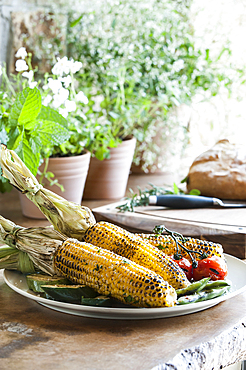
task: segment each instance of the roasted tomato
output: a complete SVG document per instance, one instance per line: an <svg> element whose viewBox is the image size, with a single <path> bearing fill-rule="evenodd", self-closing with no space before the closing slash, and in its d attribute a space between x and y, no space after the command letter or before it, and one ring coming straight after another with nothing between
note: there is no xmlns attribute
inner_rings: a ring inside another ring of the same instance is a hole
<svg viewBox="0 0 246 370"><path fill-rule="evenodd" d="M185 273L188 280L191 280L192 276L192 266L191 262L187 259L186 258L176 259L173 255L172 258L179 266L184 272Z"/></svg>
<svg viewBox="0 0 246 370"><path fill-rule="evenodd" d="M213 280L224 280L227 275L227 265L224 259L217 256L212 256L198 261L198 265L197 268L193 268L193 276L194 280L199 280L206 277L210 277L212 281Z"/></svg>

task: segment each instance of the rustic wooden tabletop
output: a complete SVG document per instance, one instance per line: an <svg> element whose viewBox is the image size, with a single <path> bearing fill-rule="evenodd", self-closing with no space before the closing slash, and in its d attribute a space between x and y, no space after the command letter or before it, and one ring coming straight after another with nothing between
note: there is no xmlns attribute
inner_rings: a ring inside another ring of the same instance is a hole
<svg viewBox="0 0 246 370"><path fill-rule="evenodd" d="M206 310L188 315L169 318L146 320L115 320L90 318L57 312L41 305L15 292L6 285L1 271L0 276L0 369L30 370L34 368L34 363L41 369L57 369L114 370L118 369L129 370L140 370L200 369L209 370L223 368L229 365L246 359L246 293L241 294ZM16 191L6 194L0 194L0 214L5 217L23 226L42 226L49 225L48 221L42 220L28 219L22 215L18 195ZM129 181L129 187L135 187L150 182L161 185L168 180L161 175L149 176L131 175ZM82 202L91 208L106 205L108 200Z"/></svg>

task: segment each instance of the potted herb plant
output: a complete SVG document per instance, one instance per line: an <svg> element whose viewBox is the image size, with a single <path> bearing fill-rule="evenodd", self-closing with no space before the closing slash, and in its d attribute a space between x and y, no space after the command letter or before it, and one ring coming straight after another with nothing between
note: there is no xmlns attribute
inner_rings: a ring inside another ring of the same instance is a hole
<svg viewBox="0 0 246 370"><path fill-rule="evenodd" d="M46 102L44 100L43 88L37 88L38 82L34 81L34 72L31 68L30 59L24 48L16 53L19 58L16 63L16 67L18 74L12 77L13 81L8 78L5 67L1 69L2 77L2 84L1 117L0 124L1 130L0 137L2 143L6 144L9 149L14 149L33 174L38 176L45 187L55 184L59 186L54 189L52 186L52 190L59 194L63 191L62 196L71 201L80 203L82 196L90 159L90 153L82 148L82 150L78 144L75 150L69 141L73 133L65 114L63 115L57 110ZM24 215L37 218L43 217L40 211L36 213L37 210L28 199L24 196L21 200ZM65 154L60 151L56 156L52 153L61 145L70 146L70 152L67 150ZM9 184L1 176L1 193L11 189ZM72 183L73 189L69 190Z"/></svg>
<svg viewBox="0 0 246 370"><path fill-rule="evenodd" d="M154 0L137 0L133 2L128 0L107 0L89 12L79 13L78 6L72 10L70 27L68 37L70 54L76 59L81 61L83 65L78 76L81 88L87 90L90 98L94 103L91 107L91 116L99 117L102 122L110 121L113 135L123 139L130 133L136 137L137 143L134 159L135 168L139 167L146 172L163 171L170 167L174 156L181 157L182 150L187 142L188 128L188 120L184 122L180 117L178 113L181 107L190 105L194 96L198 94L208 97L216 95L221 87L231 85L225 70L221 70L218 61L223 52L219 49L216 63L211 59L209 51L196 44L196 38L189 18L190 6L190 1Z"/></svg>
<svg viewBox="0 0 246 370"><path fill-rule="evenodd" d="M80 62L72 62L63 56L52 69L53 77L46 77L46 83L43 87L44 92L44 104L49 104L55 108L57 108L62 115L68 118L68 126L71 133L70 139L61 145L57 145L52 148L46 149L46 153L50 158L79 152L84 148L91 153L91 157L84 192L84 198L95 199L112 199L124 197L136 142L135 138L131 136L124 138L123 143L120 136L116 134L112 129L112 125L110 121L104 121L100 115L93 114L93 110L92 106L94 103L90 96L90 101L82 91L76 92L76 80L73 75L77 68L82 66ZM65 93L69 90L69 94Z"/></svg>

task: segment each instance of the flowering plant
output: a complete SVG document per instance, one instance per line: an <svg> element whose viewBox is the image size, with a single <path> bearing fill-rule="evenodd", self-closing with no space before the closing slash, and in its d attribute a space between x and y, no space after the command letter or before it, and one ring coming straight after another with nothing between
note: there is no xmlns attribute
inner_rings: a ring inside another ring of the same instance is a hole
<svg viewBox="0 0 246 370"><path fill-rule="evenodd" d="M43 76L38 76L38 68L32 69L32 55L22 46L16 53L16 74L7 75L5 66L1 67L0 72L2 79L0 89L0 141L7 145L9 149L14 149L32 172L36 175L41 159L53 156L68 156L80 154L87 149L100 160L107 157L110 147L116 146L119 141L112 136L109 122L102 122L94 116L89 118L90 105L95 103L90 102L82 90L77 91L77 82L75 76L83 64L67 57L59 58L53 67L51 73L47 73ZM2 177L0 187L5 182ZM7 190L4 184L2 191Z"/></svg>
<svg viewBox="0 0 246 370"><path fill-rule="evenodd" d="M42 104L42 96L40 90L37 88L38 82L33 81L34 72L32 69L28 72L30 60L30 55L28 56L24 48L20 48L16 54L16 58L21 58L16 61L16 67L17 75L11 75L11 81L7 75L5 67L1 67L0 72L2 78L1 82L0 93L0 141L10 149L15 150L19 156L35 176L36 175L42 156L42 151L44 147L50 147L61 144L65 141L69 139L70 135L65 118L55 110ZM0 178L0 191L3 192L12 189L2 176Z"/></svg>
<svg viewBox="0 0 246 370"><path fill-rule="evenodd" d="M221 87L229 88L231 82L225 69L220 68L219 60L224 51L218 50L218 58L211 59L209 50L198 44L189 19L190 1L154 0L137 0L133 2L128 0L106 0L91 11L79 13L78 1L75 1L76 7L71 14L70 31L68 37L70 52L73 57L81 61L83 65L79 73L80 86L87 87L90 91L91 97L95 102L92 113L100 116L100 118L111 122L113 135L119 135L122 139L130 133L137 137L137 146L134 161L138 166L144 158L144 171L159 169L163 170L172 157L172 153L178 153L186 141L188 129L188 122L183 122L176 113L177 109L184 104L191 104L193 97L199 95L203 99L208 99L218 93ZM168 144L168 153L169 161L161 153L162 148ZM158 142L154 141L157 135Z"/></svg>
<svg viewBox="0 0 246 370"><path fill-rule="evenodd" d="M60 145L44 149L45 156L63 156L80 154L85 149L89 150L93 155L100 159L106 158L109 154L109 148L117 146L119 142L112 134L111 129L111 125L109 121L103 121L95 115L91 116L91 107L95 101L90 101L81 89L78 89L78 82L74 76L82 67L82 63L68 58L65 55L61 60L59 57L57 62L51 70L52 74L45 73L42 89L43 105L52 107L57 110L67 121L68 128L71 135L69 140Z"/></svg>

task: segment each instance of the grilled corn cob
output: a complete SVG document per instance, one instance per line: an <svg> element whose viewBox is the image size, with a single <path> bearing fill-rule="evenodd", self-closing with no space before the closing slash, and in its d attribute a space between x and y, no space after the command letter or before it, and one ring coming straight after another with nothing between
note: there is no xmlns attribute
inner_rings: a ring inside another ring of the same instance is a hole
<svg viewBox="0 0 246 370"><path fill-rule="evenodd" d="M176 300L176 291L166 281L152 271L137 264L110 251L95 246L88 243L79 242L74 239L67 239L56 251L54 257L54 262L56 269L74 283L81 284L85 284L94 289L100 294L113 297L123 302L139 307L152 307L173 306Z"/></svg>
<svg viewBox="0 0 246 370"><path fill-rule="evenodd" d="M51 275L64 276L73 282L81 284L85 284L94 289L100 294L111 296L125 303L139 307L151 307L174 306L177 297L175 289L166 282L162 277L150 270L112 252L99 247L94 246L88 243L79 242L75 239L68 239L64 236L50 228L26 228L14 225L12 222L0 217L0 242L4 242L17 249L28 254L30 258L40 270Z"/></svg>
<svg viewBox="0 0 246 370"><path fill-rule="evenodd" d="M139 264L153 271L158 274L171 285L176 289L188 286L189 282L184 273L174 261L168 256L166 256L155 248L138 237L124 229L110 223L104 222L98 222L87 230L84 236L84 241L103 248L110 250Z"/></svg>
<svg viewBox="0 0 246 370"><path fill-rule="evenodd" d="M32 174L19 157L13 150L8 150L5 145L1 144L0 147L0 163L2 170L2 175L9 180L12 185L26 195L40 210L53 225L56 230L70 237L81 238L85 230L96 222L94 216L89 208L66 200L60 196L45 188L37 181L36 177Z"/></svg>
<svg viewBox="0 0 246 370"><path fill-rule="evenodd" d="M186 249L201 253L202 254L206 253L208 257L215 255L219 257L224 258L222 245L220 244L198 239L187 237L189 238L184 238L185 242L183 242L181 238L178 238L179 243L183 245ZM146 242L157 248L167 255L171 256L175 254L177 250L176 244L173 238L169 235L142 234L134 234L139 237ZM183 248L179 248L179 252L182 256L186 258L192 262L189 254ZM199 254L193 252L193 255L196 259L199 258Z"/></svg>

